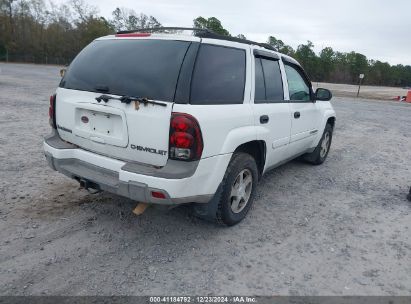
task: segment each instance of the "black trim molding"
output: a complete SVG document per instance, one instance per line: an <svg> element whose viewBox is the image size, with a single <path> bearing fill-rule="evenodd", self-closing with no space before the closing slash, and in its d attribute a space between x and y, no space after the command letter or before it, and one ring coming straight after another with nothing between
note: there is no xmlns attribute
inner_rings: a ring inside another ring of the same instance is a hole
<svg viewBox="0 0 411 304"><path fill-rule="evenodd" d="M254 48L253 53L255 57L259 57L266 58L272 60L279 60L280 58L280 56L278 54L262 50L255 49Z"/></svg>

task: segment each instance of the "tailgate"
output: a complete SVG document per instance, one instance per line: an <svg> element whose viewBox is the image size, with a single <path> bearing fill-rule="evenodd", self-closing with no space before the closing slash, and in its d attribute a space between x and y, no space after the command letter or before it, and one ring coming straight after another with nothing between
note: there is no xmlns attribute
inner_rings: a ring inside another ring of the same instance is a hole
<svg viewBox="0 0 411 304"><path fill-rule="evenodd" d="M81 148L118 159L143 163L156 166L164 166L168 158L169 126L173 103L164 101L165 107L151 104L136 107L134 102L128 104L122 103L118 100L110 100L106 103L102 101L98 103L95 98L101 95L100 93L58 88L56 103L56 118L58 133L62 139L77 145Z"/></svg>

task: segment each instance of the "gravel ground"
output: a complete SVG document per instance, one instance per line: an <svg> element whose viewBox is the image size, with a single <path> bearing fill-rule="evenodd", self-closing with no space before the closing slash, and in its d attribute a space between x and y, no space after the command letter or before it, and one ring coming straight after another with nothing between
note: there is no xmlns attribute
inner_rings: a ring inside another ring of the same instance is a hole
<svg viewBox="0 0 411 304"><path fill-rule="evenodd" d="M398 96L407 96L407 92L411 90L411 88L392 87L388 87L372 86L362 85L360 91L359 97L363 98L367 98L383 100L391 100ZM339 84L331 83L320 83L314 82L314 87L321 87L326 88L332 91L334 96L345 97L356 97L358 89L358 85Z"/></svg>
<svg viewBox="0 0 411 304"><path fill-rule="evenodd" d="M381 102L339 98L332 100L338 116L332 149L326 162L321 166L313 166L297 161L291 162L266 175L261 182L255 204L245 221L234 227L222 228L191 216L189 208L184 206L170 210L150 208L139 218L131 213L135 203L121 197L105 193L94 195L78 189L78 184L47 167L42 150L42 136L48 134L48 97L59 83L58 67L12 64L0 64L0 295L205 295L209 294L276 295L411 295L411 204L405 198L411 182L411 105L391 102Z"/></svg>

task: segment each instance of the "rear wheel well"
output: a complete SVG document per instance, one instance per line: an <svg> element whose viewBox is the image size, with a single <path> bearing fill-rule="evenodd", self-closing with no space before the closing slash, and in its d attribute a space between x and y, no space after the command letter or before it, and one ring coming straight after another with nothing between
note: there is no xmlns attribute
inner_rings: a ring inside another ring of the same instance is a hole
<svg viewBox="0 0 411 304"><path fill-rule="evenodd" d="M327 123L328 125L329 123L334 130L335 122L336 118L334 117L329 117L331 118L328 118Z"/></svg>
<svg viewBox="0 0 411 304"><path fill-rule="evenodd" d="M251 141L243 144L236 148L237 149L233 152L242 152L246 153L250 155L255 159L257 166L259 174L259 177L261 177L263 172L266 158L266 145L264 141L260 140L254 140L256 141Z"/></svg>

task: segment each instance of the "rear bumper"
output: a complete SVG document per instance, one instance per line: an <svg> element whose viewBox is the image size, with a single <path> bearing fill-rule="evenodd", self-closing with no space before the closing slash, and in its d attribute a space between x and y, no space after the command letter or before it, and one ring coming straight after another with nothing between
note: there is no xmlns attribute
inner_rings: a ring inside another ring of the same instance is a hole
<svg viewBox="0 0 411 304"><path fill-rule="evenodd" d="M158 169L118 160L90 152L64 142L57 135L45 139L44 146L45 155L50 167L72 178L85 180L92 183L102 190L117 194L141 202L170 205L194 202L199 203L206 203L212 198L220 183L230 160L232 154L226 154L203 159L196 164L182 163L179 167L174 163L169 164L162 168ZM151 191L159 191L165 194L166 199L152 198Z"/></svg>

